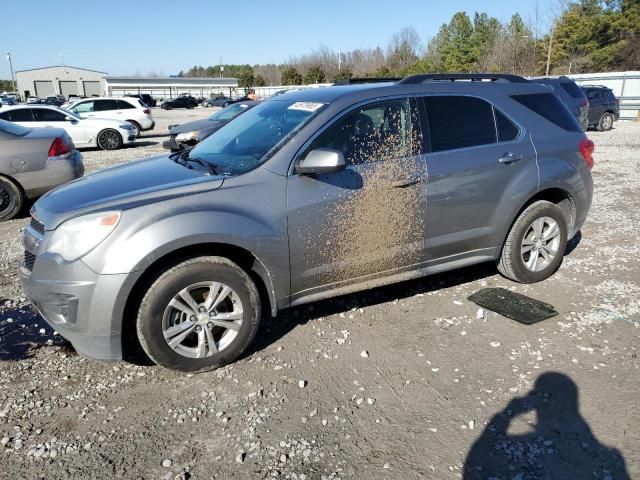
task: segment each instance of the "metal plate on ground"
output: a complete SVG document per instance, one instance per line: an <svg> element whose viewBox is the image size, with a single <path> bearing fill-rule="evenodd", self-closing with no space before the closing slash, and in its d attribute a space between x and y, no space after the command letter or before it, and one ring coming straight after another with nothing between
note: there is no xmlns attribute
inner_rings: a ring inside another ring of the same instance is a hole
<svg viewBox="0 0 640 480"><path fill-rule="evenodd" d="M524 295L501 288L485 288L469 296L468 299L480 306L523 324L527 325L531 325L555 316L559 314L552 305L533 299Z"/></svg>

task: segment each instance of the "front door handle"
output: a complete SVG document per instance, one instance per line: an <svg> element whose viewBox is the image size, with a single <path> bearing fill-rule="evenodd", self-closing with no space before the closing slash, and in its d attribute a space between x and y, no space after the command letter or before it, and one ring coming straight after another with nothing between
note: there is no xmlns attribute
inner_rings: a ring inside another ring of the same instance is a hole
<svg viewBox="0 0 640 480"><path fill-rule="evenodd" d="M498 159L498 162L504 164L509 164L514 163L523 159L523 155L515 154L511 152L506 152L508 153L503 154L503 156Z"/></svg>
<svg viewBox="0 0 640 480"><path fill-rule="evenodd" d="M393 182L392 182L391 186L394 188L405 188L416 184L420 182L421 181L421 177L404 177L402 178L397 180Z"/></svg>

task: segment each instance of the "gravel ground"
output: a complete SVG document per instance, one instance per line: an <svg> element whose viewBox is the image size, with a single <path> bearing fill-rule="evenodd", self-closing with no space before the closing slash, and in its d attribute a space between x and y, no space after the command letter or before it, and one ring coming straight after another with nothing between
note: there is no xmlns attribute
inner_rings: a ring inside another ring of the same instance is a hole
<svg viewBox="0 0 640 480"><path fill-rule="evenodd" d="M18 237L26 218L0 224L0 478L173 478L408 479L490 478L516 480L535 478L580 479L640 478L640 432L634 427L640 418L638 341L640 332L640 205L637 152L640 147L640 124L619 123L611 133L589 132L596 144L595 197L589 220L571 246L559 273L539 285L518 285L498 276L493 265L484 265L292 309L264 322L252 351L236 364L205 374L185 375L150 366L96 363L81 358L35 314L23 298L15 273L22 253ZM560 316L527 327L477 307L466 298L485 286L508 288L554 305ZM162 152L161 143L168 124L205 116L210 110L156 111L157 129L142 136L136 146L115 152L88 151L83 154L89 171Z"/></svg>

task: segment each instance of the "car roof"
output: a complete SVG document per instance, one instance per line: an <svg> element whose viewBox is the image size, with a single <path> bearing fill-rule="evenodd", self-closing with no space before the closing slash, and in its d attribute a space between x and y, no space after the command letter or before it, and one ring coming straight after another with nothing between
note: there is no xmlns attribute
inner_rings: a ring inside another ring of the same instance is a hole
<svg viewBox="0 0 640 480"><path fill-rule="evenodd" d="M327 103L332 103L343 97L353 96L355 101L378 97L397 95L418 95L432 93L473 94L481 96L486 93L490 93L512 95L522 93L548 93L551 87L535 82L512 83L508 82L427 80L421 83L409 83L383 82L333 86L305 89L290 92L284 95L273 97L266 101L297 101Z"/></svg>

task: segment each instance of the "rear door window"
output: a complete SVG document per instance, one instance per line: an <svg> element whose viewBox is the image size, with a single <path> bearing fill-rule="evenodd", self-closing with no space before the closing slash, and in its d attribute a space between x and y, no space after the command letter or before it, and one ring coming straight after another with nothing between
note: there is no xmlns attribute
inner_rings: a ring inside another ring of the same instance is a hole
<svg viewBox="0 0 640 480"><path fill-rule="evenodd" d="M105 111L118 110L118 101L114 100L96 100L95 103L95 107L96 111Z"/></svg>
<svg viewBox="0 0 640 480"><path fill-rule="evenodd" d="M429 128L431 150L435 152L497 143L497 136L492 105L479 98L463 96L430 96L424 98Z"/></svg>
<svg viewBox="0 0 640 480"><path fill-rule="evenodd" d="M34 120L31 109L27 108L23 108L21 109L9 110L10 120L14 122L33 122Z"/></svg>
<svg viewBox="0 0 640 480"><path fill-rule="evenodd" d="M525 94L512 96L513 99L550 122L567 131L574 132L583 132L580 126L558 97L552 93L536 93L534 94Z"/></svg>
<svg viewBox="0 0 640 480"><path fill-rule="evenodd" d="M589 100L593 100L600 99L601 97L601 91L598 89L587 89L586 91L586 95Z"/></svg>
<svg viewBox="0 0 640 480"><path fill-rule="evenodd" d="M32 109L35 121L46 122L44 121L53 122L62 122L66 120L66 115L60 112L48 109L42 108L40 109Z"/></svg>

